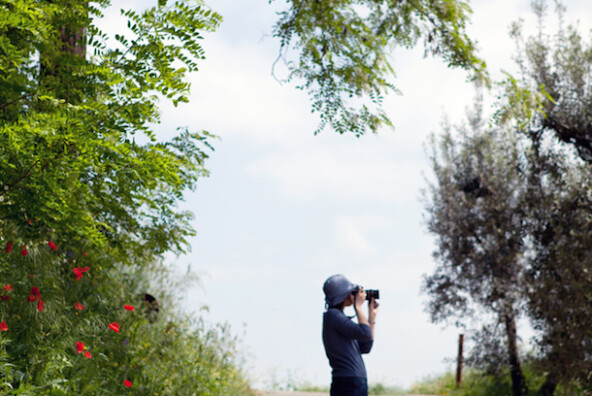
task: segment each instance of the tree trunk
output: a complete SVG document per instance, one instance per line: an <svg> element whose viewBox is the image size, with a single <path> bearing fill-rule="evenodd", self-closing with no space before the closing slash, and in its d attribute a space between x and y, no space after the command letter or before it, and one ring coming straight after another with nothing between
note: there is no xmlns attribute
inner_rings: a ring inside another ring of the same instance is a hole
<svg viewBox="0 0 592 396"><path fill-rule="evenodd" d="M40 52L40 83L48 88L57 98L66 99L72 103L78 102L79 90L83 89L85 77L75 73L86 57L86 43L87 27L80 22L88 19L88 11L79 5L86 5L85 0L77 0L64 3L61 7L72 8L67 16L60 14L60 18L56 17L55 25L59 33L55 48L48 48Z"/></svg>
<svg viewBox="0 0 592 396"><path fill-rule="evenodd" d="M528 394L528 390L523 373L522 373L518 351L517 342L517 334L515 314L513 310L505 315L505 321L506 333L508 342L509 360L511 373L513 396L523 396Z"/></svg>
<svg viewBox="0 0 592 396"><path fill-rule="evenodd" d="M539 395L542 396L550 396L554 395L555 390L557 386L557 381L556 377L553 373L549 373L546 378L545 382L542 386L539 391Z"/></svg>

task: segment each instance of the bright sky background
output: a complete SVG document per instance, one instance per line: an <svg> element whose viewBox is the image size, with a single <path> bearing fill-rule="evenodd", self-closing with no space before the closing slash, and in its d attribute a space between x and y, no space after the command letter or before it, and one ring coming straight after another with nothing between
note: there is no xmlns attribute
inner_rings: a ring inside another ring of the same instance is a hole
<svg viewBox="0 0 592 396"><path fill-rule="evenodd" d="M269 386L274 381L308 382L320 385L330 384L330 370L321 339L321 324L324 308L323 281L332 274L343 273L353 282L382 292L374 350L365 357L369 381L405 386L426 376L440 374L454 366L443 359L456 357L459 330L431 324L425 309L426 297L420 293L422 275L433 271L433 239L425 230L420 192L430 171L424 146L430 133L439 133L445 115L453 124L463 120L466 108L472 105L475 92L464 71L448 69L439 58L423 58L421 46L412 51L395 50L391 60L397 75L395 83L403 94L389 96L383 105L397 128L358 138L326 131L313 137L318 120L305 93L288 84L281 85L270 73L280 45L271 35L272 27L285 2L278 0L269 5L267 0L211 0L206 3L225 17L222 26L202 42L207 58L192 77L192 102L177 108L164 104L162 123L157 129L162 136L172 134L177 126L206 130L221 137L206 165L212 174L199 182L197 191L187 194L185 207L195 212L198 235L191 242L193 252L174 261L179 270L190 266L201 277L201 286L187 292L184 305L211 322L229 322L233 333L241 337L249 377L257 387ZM515 46L507 35L510 23L523 16L527 27L535 26L528 0L475 0L470 3L474 11L469 32L479 45L494 80L501 77L500 69L513 70L511 59ZM567 0L568 18L591 18L591 6L584 0ZM117 8L145 4L141 1L116 1L115 11L106 13L105 27L118 30ZM581 20L579 25L589 27L589 20ZM199 310L206 304L210 313Z"/></svg>

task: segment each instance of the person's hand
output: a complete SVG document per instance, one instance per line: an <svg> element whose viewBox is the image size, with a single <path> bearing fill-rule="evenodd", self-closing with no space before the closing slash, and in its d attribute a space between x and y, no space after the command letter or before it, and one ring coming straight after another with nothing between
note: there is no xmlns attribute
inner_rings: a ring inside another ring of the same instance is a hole
<svg viewBox="0 0 592 396"><path fill-rule="evenodd" d="M363 304L366 299L366 293L360 285L358 289L357 293L356 293L354 302L356 311L361 309Z"/></svg>
<svg viewBox="0 0 592 396"><path fill-rule="evenodd" d="M369 302L368 307L368 319L371 324L374 324L377 312L380 305L375 299L376 298L372 298Z"/></svg>

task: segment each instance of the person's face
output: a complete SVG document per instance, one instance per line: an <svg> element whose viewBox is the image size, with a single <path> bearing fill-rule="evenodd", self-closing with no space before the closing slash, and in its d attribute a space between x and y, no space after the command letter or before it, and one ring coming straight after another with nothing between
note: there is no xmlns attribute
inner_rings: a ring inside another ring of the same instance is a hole
<svg viewBox="0 0 592 396"><path fill-rule="evenodd" d="M347 307L353 305L354 301L354 295L352 294L350 294L346 299L344 302L344 307Z"/></svg>

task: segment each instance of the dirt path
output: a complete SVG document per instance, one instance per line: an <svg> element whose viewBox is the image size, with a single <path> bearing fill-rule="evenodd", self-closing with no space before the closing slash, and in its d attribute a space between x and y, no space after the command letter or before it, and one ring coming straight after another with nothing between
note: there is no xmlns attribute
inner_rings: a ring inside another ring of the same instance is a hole
<svg viewBox="0 0 592 396"><path fill-rule="evenodd" d="M316 392L296 392L276 391L273 391L269 392L265 392L260 395L263 396L329 396L329 394L328 393Z"/></svg>
<svg viewBox="0 0 592 396"><path fill-rule="evenodd" d="M329 394L328 393L318 392L297 392L277 391L271 391L267 392L264 392L260 393L260 396L329 396ZM407 396L431 396L429 395L404 395Z"/></svg>

